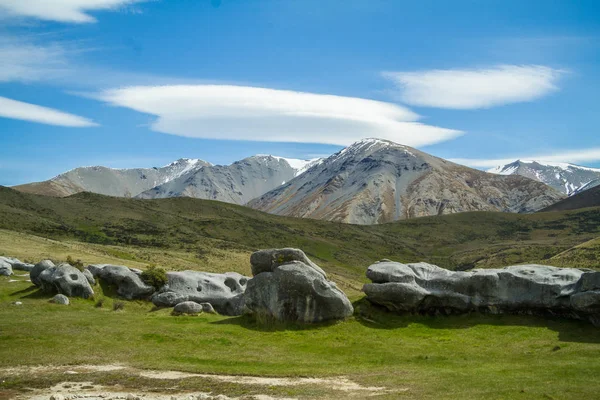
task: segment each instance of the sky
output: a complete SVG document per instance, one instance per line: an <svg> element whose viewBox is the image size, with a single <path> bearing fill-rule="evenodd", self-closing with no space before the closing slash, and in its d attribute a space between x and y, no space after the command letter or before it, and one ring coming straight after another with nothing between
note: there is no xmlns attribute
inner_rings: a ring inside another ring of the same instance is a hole
<svg viewBox="0 0 600 400"><path fill-rule="evenodd" d="M595 0L501 0L396 1L381 0L0 0L0 186L44 180L78 166L102 165L117 168L162 166L180 158L197 158L223 165L258 153L305 159L327 156L360 139L372 136L391 140L483 170L518 159L559 161L600 168L600 3Z"/></svg>

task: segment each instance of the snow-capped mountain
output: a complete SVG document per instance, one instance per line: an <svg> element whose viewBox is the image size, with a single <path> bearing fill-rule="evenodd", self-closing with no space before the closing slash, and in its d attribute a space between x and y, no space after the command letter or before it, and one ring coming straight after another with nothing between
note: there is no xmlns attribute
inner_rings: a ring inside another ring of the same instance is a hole
<svg viewBox="0 0 600 400"><path fill-rule="evenodd" d="M319 160L304 160L290 159L268 155L258 155L238 161L226 166L205 166L187 173L162 185L157 186L138 195L137 197L147 199L153 198L188 197L215 200L238 204L243 204L287 182L305 171L305 169Z"/></svg>
<svg viewBox="0 0 600 400"><path fill-rule="evenodd" d="M595 186L600 184L600 169L585 167L567 163L548 162L539 160L515 160L517 161L488 170L491 173L505 175L521 175L544 183L570 196L581 191Z"/></svg>
<svg viewBox="0 0 600 400"><path fill-rule="evenodd" d="M192 197L217 200L242 204L294 178L319 160L301 160L265 155L260 155L247 158L227 166L214 166L206 161L183 158L160 168L114 169L101 166L79 167L59 175L47 181L16 186L15 189L32 193L55 196L66 196L85 191L101 194L122 197L156 198L173 197Z"/></svg>
<svg viewBox="0 0 600 400"><path fill-rule="evenodd" d="M524 177L495 175L456 164L409 147L378 139L364 139L321 161L296 178L252 201L247 205L260 210L281 215L312 218L362 224L374 224L415 217L481 210L515 212L532 212L554 203L565 196L545 184Z"/></svg>
<svg viewBox="0 0 600 400"><path fill-rule="evenodd" d="M16 186L15 189L25 192L62 197L85 191L112 196L125 197L133 197L153 187L163 184L191 171L211 164L203 160L182 158L163 167L157 168L147 168L115 169L102 166L79 167L59 175L47 181L39 182Z"/></svg>

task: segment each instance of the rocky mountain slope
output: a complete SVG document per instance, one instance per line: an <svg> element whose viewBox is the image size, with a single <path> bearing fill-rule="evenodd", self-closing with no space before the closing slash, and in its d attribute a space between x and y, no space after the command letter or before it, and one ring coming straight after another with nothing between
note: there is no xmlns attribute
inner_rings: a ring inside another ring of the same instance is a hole
<svg viewBox="0 0 600 400"><path fill-rule="evenodd" d="M28 193L62 197L82 192L87 192L120 197L133 197L147 190L170 181L189 172L211 164L202 160L182 158L166 166L159 168L114 169L101 166L79 167L59 175L47 181L32 183L17 186L13 188Z"/></svg>
<svg viewBox="0 0 600 400"><path fill-rule="evenodd" d="M360 224L375 224L415 217L456 213L466 211L499 211L524 213L539 210L562 199L564 195L545 184L517 175L504 176L491 174L452 163L412 148L381 139L365 139L346 148L313 166L300 176L248 203L251 207L274 214Z"/></svg>
<svg viewBox="0 0 600 400"><path fill-rule="evenodd" d="M267 155L260 155L247 158L226 166L205 166L188 172L175 179L146 191L136 197L144 199L178 197L189 197L222 201L237 204L243 204L289 181L303 171L306 166L310 165L311 161L293 160Z"/></svg>
<svg viewBox="0 0 600 400"><path fill-rule="evenodd" d="M512 163L496 167L487 172L503 175L519 175L542 182L556 189L569 196L595 186L600 185L600 169L586 167L565 163L555 163L535 160L531 161L523 160L517 160Z"/></svg>
<svg viewBox="0 0 600 400"><path fill-rule="evenodd" d="M59 175L47 181L27 184L13 187L22 192L62 197L81 192L87 192L120 197L158 198L173 197L192 197L216 200L239 204L243 204L292 179L307 168L314 161L307 161L262 155L250 157L226 166L214 165L198 159L181 159L160 168L114 169L101 166L80 167Z"/></svg>

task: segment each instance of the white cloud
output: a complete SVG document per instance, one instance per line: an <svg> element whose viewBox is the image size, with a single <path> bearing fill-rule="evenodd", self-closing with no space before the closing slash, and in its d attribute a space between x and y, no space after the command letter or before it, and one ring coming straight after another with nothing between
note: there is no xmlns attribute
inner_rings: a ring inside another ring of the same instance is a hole
<svg viewBox="0 0 600 400"><path fill-rule="evenodd" d="M54 109L10 99L4 97L0 97L0 117L9 118L28 121L51 125L70 127L88 127L97 126L99 125L86 118L64 112Z"/></svg>
<svg viewBox="0 0 600 400"><path fill-rule="evenodd" d="M29 37L19 38L12 36L0 36L0 82L19 81L31 82L29 81L51 80L61 76L65 76L70 69L68 64L67 55L68 51L64 44L56 43L51 43L43 45L37 44Z"/></svg>
<svg viewBox="0 0 600 400"><path fill-rule="evenodd" d="M75 23L87 23L94 22L97 20L88 12L104 10L112 10L135 3L148 0L0 0L0 14L5 14L12 17L19 17L34 18L42 20Z"/></svg>
<svg viewBox="0 0 600 400"><path fill-rule="evenodd" d="M600 148L587 148L589 149L572 150L568 150L557 153L519 156L510 158L494 159L474 159L462 158L450 159L452 162L473 167L484 168L491 168L511 163L517 160L533 160L551 162L580 164L600 162Z"/></svg>
<svg viewBox="0 0 600 400"><path fill-rule="evenodd" d="M404 103L419 106L454 109L471 109L486 108L513 103L531 101L544 96L558 89L556 84L565 71L538 65L501 65L492 68L482 69L431 70L412 72L384 72L383 76L393 81L399 90L399 97Z"/></svg>
<svg viewBox="0 0 600 400"><path fill-rule="evenodd" d="M413 146L423 146L451 139L460 135L460 131L426 125L416 122L419 116L407 108L393 104L365 99L242 86L218 85L171 85L167 86L137 86L104 91L95 97L114 105L128 108L158 117L151 125L152 129L159 132L189 137L234 140L295 142L347 145L365 137L378 137Z"/></svg>

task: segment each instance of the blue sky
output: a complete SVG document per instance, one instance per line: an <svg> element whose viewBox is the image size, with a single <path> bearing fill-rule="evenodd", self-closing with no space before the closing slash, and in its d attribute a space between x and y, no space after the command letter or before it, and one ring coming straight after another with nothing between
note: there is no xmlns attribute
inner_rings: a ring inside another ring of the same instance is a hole
<svg viewBox="0 0 600 400"><path fill-rule="evenodd" d="M600 167L599 97L600 89L600 4L596 1L505 1L277 0L165 0L143 1L111 0L0 0L0 184L9 185L42 180L81 165L104 165L117 168L161 166L181 157L199 158L221 165L258 153L297 158L313 158L332 153L362 137L383 137L479 168L489 168L502 161L535 158Z"/></svg>

